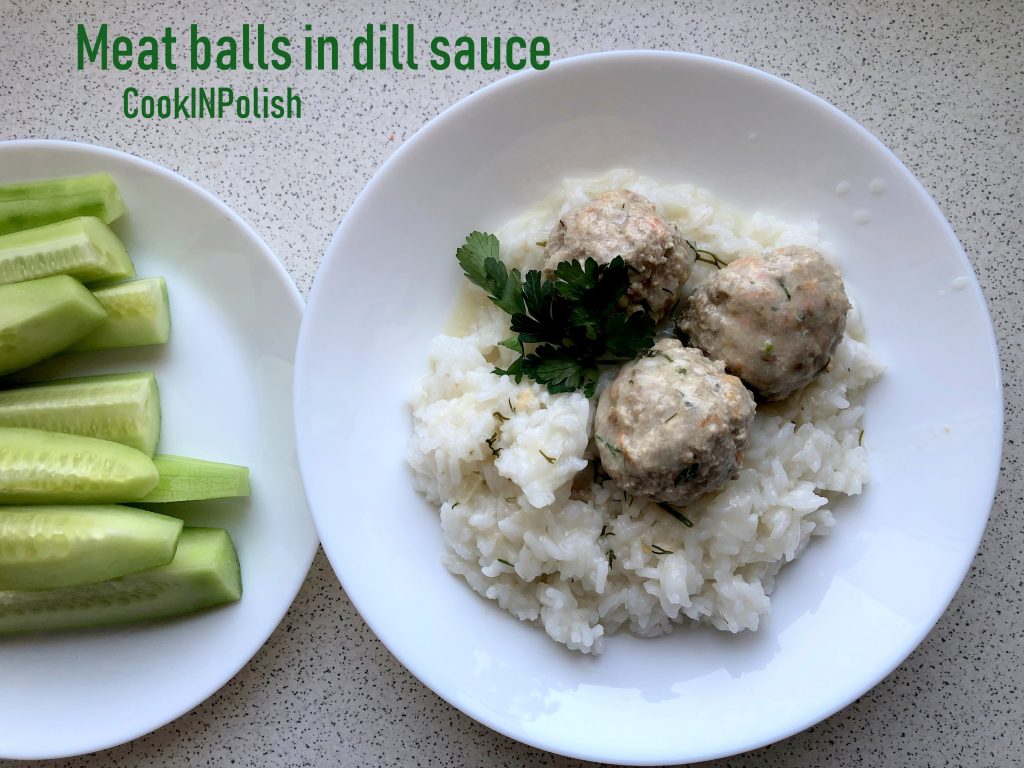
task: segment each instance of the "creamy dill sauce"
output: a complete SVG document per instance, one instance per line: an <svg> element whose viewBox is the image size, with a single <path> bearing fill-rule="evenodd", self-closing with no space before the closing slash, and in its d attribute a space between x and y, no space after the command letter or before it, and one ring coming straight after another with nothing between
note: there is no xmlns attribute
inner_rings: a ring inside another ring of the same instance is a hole
<svg viewBox="0 0 1024 768"><path fill-rule="evenodd" d="M443 333L450 336L460 337L468 335L473 331L476 320L481 304L481 295L479 290L467 281L463 280L444 326Z"/></svg>

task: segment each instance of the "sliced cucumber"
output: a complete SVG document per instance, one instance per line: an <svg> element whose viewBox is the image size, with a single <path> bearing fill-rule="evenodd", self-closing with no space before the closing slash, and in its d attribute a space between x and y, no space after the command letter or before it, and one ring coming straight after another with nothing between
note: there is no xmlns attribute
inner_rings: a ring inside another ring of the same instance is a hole
<svg viewBox="0 0 1024 768"><path fill-rule="evenodd" d="M89 175L0 186L0 235L25 229L29 229L79 216L93 216L108 224L123 214L125 210L113 179L108 173Z"/></svg>
<svg viewBox="0 0 1024 768"><path fill-rule="evenodd" d="M0 236L0 284L21 282L59 274L68 275L84 283L106 280L121 280L134 276L135 270L123 244L105 223L94 217L80 217L70 220Z"/></svg>
<svg viewBox="0 0 1024 768"><path fill-rule="evenodd" d="M161 415L157 382L151 372L102 375L57 381L0 392L0 427L23 427L92 437L128 445L150 456L154 453L160 433Z"/></svg>
<svg viewBox="0 0 1024 768"><path fill-rule="evenodd" d="M16 591L0 592L0 635L42 631L53 631L131 623L184 615L217 605L239 600L243 591L236 550L227 532L219 529L187 528L181 534L174 559L167 565L98 584L43 591Z"/></svg>
<svg viewBox="0 0 1024 768"><path fill-rule="evenodd" d="M118 284L95 291L94 295L108 314L108 318L93 331L69 347L66 351L73 352L161 344L167 343L170 332L170 316L166 284L163 278L148 278Z"/></svg>
<svg viewBox="0 0 1024 768"><path fill-rule="evenodd" d="M106 318L106 311L93 295L72 277L59 275L11 285L0 285L0 375L26 367L55 354L92 331Z"/></svg>
<svg viewBox="0 0 1024 768"><path fill-rule="evenodd" d="M0 504L102 504L138 501L155 486L159 477L153 461L142 452L124 445L94 438L29 429L0 427Z"/></svg>
<svg viewBox="0 0 1024 768"><path fill-rule="evenodd" d="M183 525L181 520L155 513L123 506L31 506L27 507L0 507L0 590L40 590L96 583L164 565L172 561Z"/></svg>
<svg viewBox="0 0 1024 768"><path fill-rule="evenodd" d="M153 458L160 478L155 486L139 503L164 503L246 496L250 496L249 472L248 467L169 455L158 455Z"/></svg>

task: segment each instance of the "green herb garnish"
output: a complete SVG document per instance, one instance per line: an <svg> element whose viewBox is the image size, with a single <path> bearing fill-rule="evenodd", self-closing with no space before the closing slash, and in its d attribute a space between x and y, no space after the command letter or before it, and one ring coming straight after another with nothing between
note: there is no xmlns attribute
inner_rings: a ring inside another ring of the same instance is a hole
<svg viewBox="0 0 1024 768"><path fill-rule="evenodd" d="M790 292L783 279L779 278L778 277L777 281L779 285L782 289L786 295L787 301L791 301L791 296Z"/></svg>
<svg viewBox="0 0 1024 768"><path fill-rule="evenodd" d="M694 251L696 261L700 261L712 265L717 269L721 269L727 265L727 263L711 251L697 248L694 242L686 241Z"/></svg>
<svg viewBox="0 0 1024 768"><path fill-rule="evenodd" d="M653 554L660 555L671 554L675 551L666 549L656 544L651 544L650 548Z"/></svg>
<svg viewBox="0 0 1024 768"><path fill-rule="evenodd" d="M553 278L544 278L538 270L529 270L524 277L517 269L509 270L499 259L499 240L492 234L472 232L457 251L456 256L467 278L487 292L492 302L511 316L511 328L515 335L500 343L520 355L507 369L495 368L495 374L513 376L517 383L525 376L545 386L551 394L582 390L587 397L593 397L596 388L599 365L627 361L654 344L655 321L648 309L626 309L619 304L629 288L629 271L622 257L617 257L607 264L599 264L594 260L563 262L557 266Z"/></svg>
<svg viewBox="0 0 1024 768"><path fill-rule="evenodd" d="M457 250L457 258L467 278L472 282L487 291L492 301L500 308L510 314L521 311L523 306L521 276L519 271L514 269L510 272L498 257L499 249L499 240L493 235L474 231L466 239L466 243Z"/></svg>
<svg viewBox="0 0 1024 768"><path fill-rule="evenodd" d="M515 568L514 567L512 563L502 558L497 558L497 561L505 565L511 567Z"/></svg>
<svg viewBox="0 0 1024 768"><path fill-rule="evenodd" d="M668 354L661 350L653 348L649 348L642 351L637 355L637 359L660 357L673 362L673 359Z"/></svg>
<svg viewBox="0 0 1024 768"><path fill-rule="evenodd" d="M675 478L675 484L678 485L678 484L688 482L694 479L700 471L700 463L693 463L688 466L677 474Z"/></svg>
<svg viewBox="0 0 1024 768"><path fill-rule="evenodd" d="M684 514L674 507L666 502L656 502L657 506L664 510L688 527L690 528L694 527L694 523L685 516Z"/></svg>

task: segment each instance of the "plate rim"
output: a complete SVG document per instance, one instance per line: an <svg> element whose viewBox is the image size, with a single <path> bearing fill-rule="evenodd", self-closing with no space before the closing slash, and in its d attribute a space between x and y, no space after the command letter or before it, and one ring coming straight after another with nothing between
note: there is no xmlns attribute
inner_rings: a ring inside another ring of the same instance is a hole
<svg viewBox="0 0 1024 768"><path fill-rule="evenodd" d="M1005 399L999 347L989 307L977 278L977 274L953 228L929 192L892 150L860 123L817 94L783 78L760 69L718 57L673 50L638 49L594 52L555 60L547 70L530 70L510 75L483 86L440 111L413 134L373 173L337 226L314 277L300 331L296 356L293 408L300 473L325 554L342 587L346 586L336 563L340 559L323 537L320 519L310 491L313 484L307 477L307 449L301 426L309 422L307 407L300 398L304 371L309 367L308 336L320 303L325 271L342 258L337 248L355 214L359 214L375 184L431 133L445 125L482 100L555 70L562 71L587 66L590 61L629 61L660 60L672 66L695 62L745 74L807 100L853 130L891 160L894 167L916 191L950 243L955 246L956 255L969 280L968 289L984 309L988 320L985 329L986 350L995 371L994 389L998 392L994 460L988 476L987 509L972 548L976 554L962 565L954 590L944 597L938 612L919 624L910 644L860 685L806 722L801 720L779 731L773 738L761 738L739 743L731 748L680 757L678 750L666 749L631 759L560 747L533 738L529 731L516 732L491 718L486 711L472 712L434 685L434 677L407 665L402 653L380 633L363 609L364 599L345 592L363 620L390 653L421 683L457 710L490 729L526 745L571 758L601 762L612 759L624 765L660 765L681 759L697 762L732 756L758 749L793 736L833 716L879 684L914 652L948 609L969 572L987 526L998 486L1005 433Z"/></svg>

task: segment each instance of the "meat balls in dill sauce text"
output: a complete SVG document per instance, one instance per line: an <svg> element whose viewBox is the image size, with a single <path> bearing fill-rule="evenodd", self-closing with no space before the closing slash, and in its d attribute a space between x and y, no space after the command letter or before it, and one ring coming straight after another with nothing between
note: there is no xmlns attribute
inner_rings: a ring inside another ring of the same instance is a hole
<svg viewBox="0 0 1024 768"><path fill-rule="evenodd" d="M606 264L621 256L630 272L630 285L624 301L627 307L648 309L656 321L663 320L675 305L680 288L689 275L697 254L674 225L668 223L657 212L654 204L644 197L624 188L607 192L563 215L551 232L546 243L544 273L549 277L561 262L592 258L599 264Z"/></svg>
<svg viewBox="0 0 1024 768"><path fill-rule="evenodd" d="M847 313L851 307L839 272L815 249L791 245L765 254L740 258L720 270L691 294L678 326L692 344L714 359L723 361L728 371L742 379L763 401L781 400L803 387L826 368L844 333Z"/></svg>
<svg viewBox="0 0 1024 768"><path fill-rule="evenodd" d="M704 494L721 488L738 470L755 416L754 398L738 378L725 372L723 363L709 359L698 350L684 347L677 339L662 338L640 358L625 365L600 396L595 414L595 440L604 470L628 493L682 506L692 502Z"/></svg>

